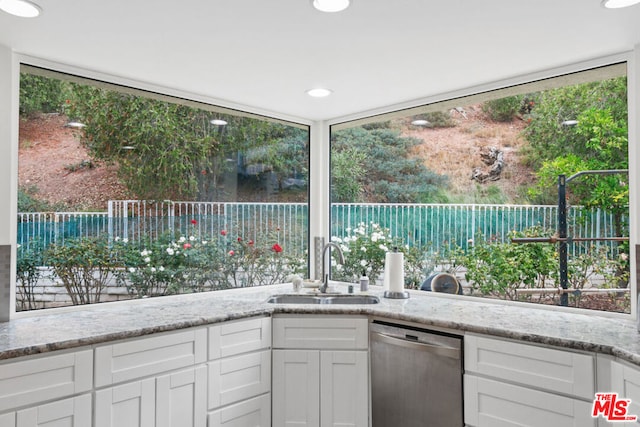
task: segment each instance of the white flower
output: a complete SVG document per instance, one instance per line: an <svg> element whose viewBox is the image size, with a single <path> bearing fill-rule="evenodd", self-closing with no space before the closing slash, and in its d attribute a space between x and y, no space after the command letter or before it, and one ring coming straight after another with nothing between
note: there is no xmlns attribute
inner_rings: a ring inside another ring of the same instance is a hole
<svg viewBox="0 0 640 427"><path fill-rule="evenodd" d="M367 265L367 261L363 259L363 260L360 261L360 265L363 267L365 267Z"/></svg>
<svg viewBox="0 0 640 427"><path fill-rule="evenodd" d="M151 261L150 257L146 257L145 259L144 257L144 262L148 264L148 263L152 262Z"/></svg>
<svg viewBox="0 0 640 427"><path fill-rule="evenodd" d="M161 272L162 272L166 269L162 266L161 266L157 269Z"/></svg>
<svg viewBox="0 0 640 427"><path fill-rule="evenodd" d="M120 240L120 237L118 236L116 236L114 240L117 242L121 241Z"/></svg>
<svg viewBox="0 0 640 427"><path fill-rule="evenodd" d="M147 251L146 249L142 251L141 250L140 254L142 257L146 257L147 255Z"/></svg>
<svg viewBox="0 0 640 427"><path fill-rule="evenodd" d="M156 272L156 268L155 267L151 267L150 270L153 274L154 273Z"/></svg>
<svg viewBox="0 0 640 427"><path fill-rule="evenodd" d="M342 242L342 239L337 236L332 236L331 239L332 242L338 242L338 243Z"/></svg>
<svg viewBox="0 0 640 427"><path fill-rule="evenodd" d="M170 248L167 248L166 251L168 255L174 255L175 253L174 249Z"/></svg>
<svg viewBox="0 0 640 427"><path fill-rule="evenodd" d="M190 236L189 239L190 241L194 241L195 239L195 237L194 236Z"/></svg>
<svg viewBox="0 0 640 427"><path fill-rule="evenodd" d="M133 267L131 267L128 269L130 273L135 273L136 269Z"/></svg>
<svg viewBox="0 0 640 427"><path fill-rule="evenodd" d="M343 266L344 265L340 264L336 266L336 270L338 271L342 271L343 270Z"/></svg>
<svg viewBox="0 0 640 427"><path fill-rule="evenodd" d="M628 255L625 253L621 253L620 256L619 256L622 261L626 261L628 259Z"/></svg>
<svg viewBox="0 0 640 427"><path fill-rule="evenodd" d="M202 245L207 245L208 241L202 241Z"/></svg>
<svg viewBox="0 0 640 427"><path fill-rule="evenodd" d="M367 250L365 246L363 246L359 249L363 252L366 252Z"/></svg>
<svg viewBox="0 0 640 427"><path fill-rule="evenodd" d="M379 235L377 233L373 233L371 236L371 241L375 243L376 242L379 240Z"/></svg>
<svg viewBox="0 0 640 427"><path fill-rule="evenodd" d="M380 246L379 244L379 248L382 250L386 252L390 251L389 250L386 245L381 244Z"/></svg>
<svg viewBox="0 0 640 427"><path fill-rule="evenodd" d="M183 236L182 235L179 239L179 243L184 243L186 240L187 239Z"/></svg>
<svg viewBox="0 0 640 427"><path fill-rule="evenodd" d="M124 238L122 239L123 243L128 243L129 239L128 238Z"/></svg>

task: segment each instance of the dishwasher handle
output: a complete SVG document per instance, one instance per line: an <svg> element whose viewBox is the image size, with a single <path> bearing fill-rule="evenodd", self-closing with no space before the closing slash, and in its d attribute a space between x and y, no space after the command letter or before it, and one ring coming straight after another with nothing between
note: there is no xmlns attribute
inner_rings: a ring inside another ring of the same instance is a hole
<svg viewBox="0 0 640 427"><path fill-rule="evenodd" d="M405 339L377 332L371 332L371 339L377 341L406 348L424 352L458 360L460 360L461 356L460 348L449 347L441 345L424 343Z"/></svg>

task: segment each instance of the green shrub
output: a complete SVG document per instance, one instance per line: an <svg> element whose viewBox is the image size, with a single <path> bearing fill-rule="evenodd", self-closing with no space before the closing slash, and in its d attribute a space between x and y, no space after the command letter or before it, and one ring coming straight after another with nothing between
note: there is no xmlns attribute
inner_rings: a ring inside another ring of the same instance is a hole
<svg viewBox="0 0 640 427"><path fill-rule="evenodd" d="M68 239L62 244L52 244L45 252L45 260L51 267L54 273L62 282L74 305L95 303L100 302L101 293L107 285L113 271L116 266L107 239L102 237L83 237Z"/></svg>
<svg viewBox="0 0 640 427"><path fill-rule="evenodd" d="M485 102L482 107L483 111L489 115L492 120L500 122L508 122L512 120L521 109L522 103L522 96L512 96L514 97L509 97L492 100Z"/></svg>
<svg viewBox="0 0 640 427"><path fill-rule="evenodd" d="M35 299L35 289L42 276L40 268L43 264L42 255L42 245L36 240L32 240L29 247L18 245L17 252L16 268L17 272L16 283L18 310L32 310L38 308Z"/></svg>

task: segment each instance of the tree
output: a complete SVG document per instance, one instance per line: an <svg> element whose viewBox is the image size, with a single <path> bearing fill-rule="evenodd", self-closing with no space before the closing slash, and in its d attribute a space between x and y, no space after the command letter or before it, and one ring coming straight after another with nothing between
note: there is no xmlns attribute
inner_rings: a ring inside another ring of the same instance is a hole
<svg viewBox="0 0 640 427"><path fill-rule="evenodd" d="M282 181L294 166L303 174L306 170L306 146L308 135L304 130L252 118L220 114L183 105L91 86L73 85L74 95L70 110L72 117L86 125L83 130L83 141L94 158L119 165L118 173L123 183L140 198L161 200L165 199L182 200L225 200L233 195L225 194L224 185L225 176L231 172L236 179L240 165L237 161L239 153L265 163L264 169L275 173ZM213 117L225 120L227 125L219 126L210 122Z"/></svg>
<svg viewBox="0 0 640 427"><path fill-rule="evenodd" d="M62 112L70 95L68 83L61 80L44 77L26 73L20 73L20 105L19 110L21 114L27 115L35 113L53 113Z"/></svg>

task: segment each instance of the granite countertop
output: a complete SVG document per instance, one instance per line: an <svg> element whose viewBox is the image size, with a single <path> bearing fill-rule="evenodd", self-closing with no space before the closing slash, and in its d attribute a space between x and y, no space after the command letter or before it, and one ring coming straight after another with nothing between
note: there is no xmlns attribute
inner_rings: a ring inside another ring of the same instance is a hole
<svg viewBox="0 0 640 427"><path fill-rule="evenodd" d="M248 317L270 315L276 313L309 314L360 314L414 322L429 326L463 332L473 332L537 343L614 355L640 366L640 335L635 321L621 316L608 317L545 309L523 304L498 304L476 298L410 290L411 298L404 300L382 299L382 290L374 286L369 293L381 296L380 303L371 305L324 305L270 304L265 301L272 294L291 293L291 284L277 285L111 303L33 312L0 324L0 360L61 349L67 349L125 338Z"/></svg>

